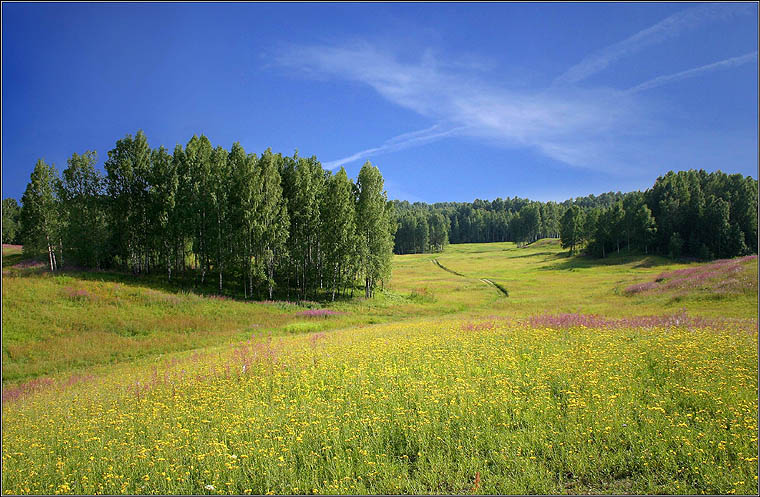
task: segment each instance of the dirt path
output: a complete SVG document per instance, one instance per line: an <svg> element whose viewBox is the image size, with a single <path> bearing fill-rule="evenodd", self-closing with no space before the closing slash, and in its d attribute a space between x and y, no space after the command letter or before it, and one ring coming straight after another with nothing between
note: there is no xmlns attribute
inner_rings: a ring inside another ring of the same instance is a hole
<svg viewBox="0 0 760 497"><path fill-rule="evenodd" d="M503 287L499 284L489 279L483 278L480 280L494 287L495 288L505 296L508 297L508 291Z"/></svg>
<svg viewBox="0 0 760 497"><path fill-rule="evenodd" d="M462 274L452 270L444 266L436 259L432 259L431 262L432 262L440 268L453 274L457 275L461 277L466 277L466 276Z"/></svg>
<svg viewBox="0 0 760 497"><path fill-rule="evenodd" d="M494 288L506 297L508 297L508 291L504 287L497 283L489 279L481 278L478 280ZM444 266L436 259L431 259L431 262L438 266L440 268L446 271L461 277L470 278L465 275Z"/></svg>

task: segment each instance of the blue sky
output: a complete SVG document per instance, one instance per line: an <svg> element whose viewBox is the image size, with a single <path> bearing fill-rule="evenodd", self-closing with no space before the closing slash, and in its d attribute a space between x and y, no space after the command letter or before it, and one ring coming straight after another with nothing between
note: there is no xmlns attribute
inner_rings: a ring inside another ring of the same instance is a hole
<svg viewBox="0 0 760 497"><path fill-rule="evenodd" d="M267 147L285 154L316 155L326 168L344 167L353 178L366 159L381 168L390 197L415 201L467 201L518 196L547 201L612 191L645 190L665 171L699 168L758 176L758 4L653 3L313 4L91 4L2 4L2 195L20 198L38 157L64 168L70 154L95 148L101 164L118 139L143 128L152 147L185 144L195 132L228 149L235 140L259 155Z"/></svg>

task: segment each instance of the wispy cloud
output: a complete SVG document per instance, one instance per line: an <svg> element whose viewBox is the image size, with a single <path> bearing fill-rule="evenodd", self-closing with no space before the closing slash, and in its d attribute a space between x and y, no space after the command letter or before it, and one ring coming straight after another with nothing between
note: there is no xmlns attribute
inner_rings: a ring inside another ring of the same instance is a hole
<svg viewBox="0 0 760 497"><path fill-rule="evenodd" d="M557 160L581 167L604 168L615 167L609 136L623 130L627 133L642 129L644 104L617 91L606 89L552 89L544 91L516 90L495 86L476 72L463 70L456 64L438 60L430 51L415 61L406 61L366 43L336 46L293 47L280 53L275 59L281 65L323 77L331 76L367 84L389 101L440 123L434 127L390 139L380 146L364 150L325 164L333 168L368 155L391 151L455 134L489 140L502 146L529 147Z"/></svg>
<svg viewBox="0 0 760 497"><path fill-rule="evenodd" d="M673 74L660 76L644 82L627 90L626 93L635 93L663 85L668 83L693 77L709 72L739 66L758 59L758 52L756 51L751 53L736 57L725 59L718 62L683 71Z"/></svg>
<svg viewBox="0 0 760 497"><path fill-rule="evenodd" d="M678 12L647 28L623 40L589 55L558 77L555 83L563 84L570 84L579 82L601 71L619 59L632 54L652 45L677 37L683 33L709 23L731 19L735 16L752 13L752 6L748 4L712 4L704 4Z"/></svg>
<svg viewBox="0 0 760 497"><path fill-rule="evenodd" d="M444 130L439 123L433 126L425 129L398 135L389 139L380 146L360 151L346 157L332 161L324 163L323 167L332 170L351 162L371 156L375 156L434 141L452 135L467 128L464 127L456 127Z"/></svg>
<svg viewBox="0 0 760 497"><path fill-rule="evenodd" d="M547 157L574 166L621 174L630 174L634 163L640 168L653 167L654 159L648 154L655 142L672 133L658 116L661 112L639 93L646 89L713 71L738 66L757 58L757 52L717 62L674 74L660 76L625 90L573 84L603 70L618 59L706 24L753 12L751 4L703 4L674 14L624 40L588 56L545 89L510 88L466 60L441 59L429 48L416 57L410 53L397 54L363 41L355 41L339 45L293 46L281 50L268 59L276 65L321 79L332 77L366 84L388 101L437 122L434 126L393 137L378 146L365 149L326 163L326 167L334 169L350 162L453 136L470 137L507 147L530 148Z"/></svg>

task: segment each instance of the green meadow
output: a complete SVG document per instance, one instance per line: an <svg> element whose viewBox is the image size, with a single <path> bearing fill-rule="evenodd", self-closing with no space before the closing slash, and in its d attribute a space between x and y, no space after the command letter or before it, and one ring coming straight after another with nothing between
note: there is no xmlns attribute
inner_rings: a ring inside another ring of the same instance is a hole
<svg viewBox="0 0 760 497"><path fill-rule="evenodd" d="M2 489L5 494L535 494L611 493L754 494L758 484L757 257L705 262L680 262L645 254L613 253L604 260L570 255L552 238L521 247L511 243L449 245L441 254L394 255L392 277L368 300L358 288L353 298L332 302L257 302L169 285L162 279L103 272L66 271L52 276L43 265L23 260L19 247L3 246L2 329Z"/></svg>

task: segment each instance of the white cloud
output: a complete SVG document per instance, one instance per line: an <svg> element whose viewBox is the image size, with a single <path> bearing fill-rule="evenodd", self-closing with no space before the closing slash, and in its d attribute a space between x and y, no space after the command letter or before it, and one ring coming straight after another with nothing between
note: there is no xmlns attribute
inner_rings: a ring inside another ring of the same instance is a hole
<svg viewBox="0 0 760 497"><path fill-rule="evenodd" d="M430 48L416 58L410 53L396 54L362 41L335 46L297 46L282 50L272 58L275 64L319 78L336 78L368 85L386 100L437 122L434 126L389 138L380 146L369 148L326 163L326 167L333 169L347 163L452 136L471 137L506 147L530 148L545 156L569 165L625 175L657 167L649 151L662 147L674 133L660 117L665 110L662 102L655 109L638 93L644 90L711 71L738 66L757 58L757 52L721 61L674 74L660 76L626 90L558 84L579 82L604 69L620 58L708 23L752 12L752 5L703 4L677 13L630 37L587 57L571 68L547 89L509 88L502 82L482 70L482 62L439 59Z"/></svg>
<svg viewBox="0 0 760 497"><path fill-rule="evenodd" d="M591 54L559 76L554 83L577 83L601 71L619 59L639 51L647 47L676 37L683 33L708 23L731 19L737 15L753 13L752 6L748 4L730 4L706 3L676 13L649 27L623 40Z"/></svg>
<svg viewBox="0 0 760 497"><path fill-rule="evenodd" d="M673 74L660 76L644 82L631 88L626 91L628 93L635 93L669 83L701 75L705 73L739 66L752 61L756 61L759 53L755 52L735 57L722 60L714 63L683 71Z"/></svg>
<svg viewBox="0 0 760 497"><path fill-rule="evenodd" d="M455 134L485 139L510 147L531 147L540 153L575 166L606 169L613 163L611 150L606 150L607 136L622 130L642 129L644 105L633 97L608 89L552 89L541 92L508 89L496 86L457 64L440 62L429 52L417 61L404 61L365 42L345 46L294 47L278 55L277 62L282 65L321 76L331 76L367 84L389 101L438 122L436 126L405 136L392 138L381 146L361 151L325 164L333 168L368 155L391 151Z"/></svg>

